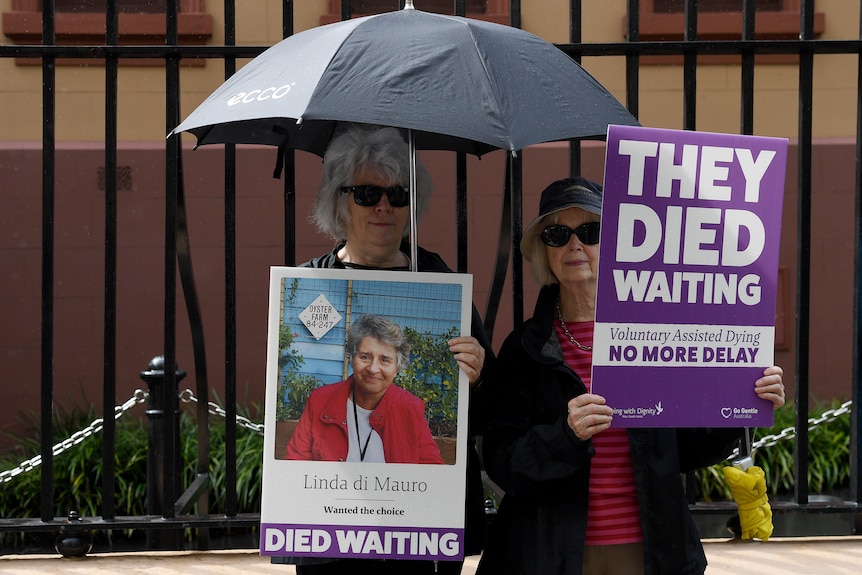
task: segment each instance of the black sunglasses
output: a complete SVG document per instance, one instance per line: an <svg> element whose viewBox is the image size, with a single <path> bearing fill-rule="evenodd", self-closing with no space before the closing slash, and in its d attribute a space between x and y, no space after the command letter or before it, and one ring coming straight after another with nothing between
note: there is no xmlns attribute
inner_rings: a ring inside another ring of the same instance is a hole
<svg viewBox="0 0 862 575"><path fill-rule="evenodd" d="M384 187L373 185L360 185L356 186L347 186L341 187L341 193L352 193L355 204L365 207L369 207L376 206L385 191L389 204L393 207L405 207L409 205L409 190L402 186Z"/></svg>
<svg viewBox="0 0 862 575"><path fill-rule="evenodd" d="M600 222L588 222L573 229L567 226L560 224L550 225L543 229L540 235L542 240L547 246L554 247L561 247L567 245L573 233L583 245L594 245L599 243L600 235Z"/></svg>

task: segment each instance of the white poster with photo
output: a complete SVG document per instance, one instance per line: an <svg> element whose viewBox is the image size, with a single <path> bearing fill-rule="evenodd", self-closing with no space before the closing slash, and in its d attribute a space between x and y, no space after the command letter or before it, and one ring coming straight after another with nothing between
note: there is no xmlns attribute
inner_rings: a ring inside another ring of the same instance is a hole
<svg viewBox="0 0 862 575"><path fill-rule="evenodd" d="M261 555L431 560L463 560L465 482L467 445L468 382L448 348L447 340L460 335L470 335L472 276L453 274L275 267L271 269L260 551Z"/></svg>

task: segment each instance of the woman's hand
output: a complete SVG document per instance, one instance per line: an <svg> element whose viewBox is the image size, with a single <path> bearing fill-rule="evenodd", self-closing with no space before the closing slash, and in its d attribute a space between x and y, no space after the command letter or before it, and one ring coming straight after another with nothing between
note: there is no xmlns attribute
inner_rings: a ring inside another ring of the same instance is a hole
<svg viewBox="0 0 862 575"><path fill-rule="evenodd" d="M477 383L479 380L485 357L485 350L479 343L477 339L471 336L461 336L453 338L448 341L449 349L453 354L460 368L464 371L467 376L471 386Z"/></svg>
<svg viewBox="0 0 862 575"><path fill-rule="evenodd" d="M610 427L612 420L612 409L605 404L605 398L595 394L582 394L571 399L568 403L568 412L567 423L579 440L584 441L589 439L594 435Z"/></svg>
<svg viewBox="0 0 862 575"><path fill-rule="evenodd" d="M762 399L770 401L773 405L775 410L784 405L786 400L785 395L785 387L783 383L783 369L779 366L773 366L764 370L764 375L755 382L755 393Z"/></svg>

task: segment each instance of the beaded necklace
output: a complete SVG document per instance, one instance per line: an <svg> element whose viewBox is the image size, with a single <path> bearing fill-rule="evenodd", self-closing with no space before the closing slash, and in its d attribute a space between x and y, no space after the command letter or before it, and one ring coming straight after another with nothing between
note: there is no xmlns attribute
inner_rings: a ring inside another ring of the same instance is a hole
<svg viewBox="0 0 862 575"><path fill-rule="evenodd" d="M586 346L577 341L571 334L567 328L566 324L564 320L561 312L559 299L556 300L555 306L557 317L561 325L563 331L570 341L578 348L583 351L590 352L592 351L592 346Z"/></svg>

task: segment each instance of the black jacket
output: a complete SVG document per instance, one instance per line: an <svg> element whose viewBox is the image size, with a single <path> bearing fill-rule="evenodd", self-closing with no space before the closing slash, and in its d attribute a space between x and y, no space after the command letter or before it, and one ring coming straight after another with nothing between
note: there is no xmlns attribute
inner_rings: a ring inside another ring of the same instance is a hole
<svg viewBox="0 0 862 575"><path fill-rule="evenodd" d="M565 364L553 324L557 285L542 288L533 317L507 337L496 360L492 380L495 398L491 408L492 415L483 438L483 457L488 474L505 492L479 566L478 575L523 574L550 575L580 575L586 526L590 462L595 450L590 441L579 441L566 423L567 403L572 397L587 392L582 380ZM689 510L680 474L724 460L729 455L742 433L737 429L629 429L629 437L636 480L644 538L646 575L701 574L706 566L706 558Z"/></svg>
<svg viewBox="0 0 862 575"><path fill-rule="evenodd" d="M475 435L481 434L485 421L488 386L483 384L479 389L471 389L469 405L468 425L469 433L468 446L465 527L465 555L473 555L481 553L485 538L485 522L484 489L481 477L481 467L477 450L475 446ZM486 355L483 370L483 378L493 362L494 356L490 340L487 338L481 318L474 305L472 310L471 333L485 350ZM418 272L430 272L453 273L438 254L418 247ZM341 243L330 252L305 263L300 267L325 268L345 268L344 264L338 259L337 253L345 243ZM410 246L405 242L400 248L406 253L410 253Z"/></svg>

